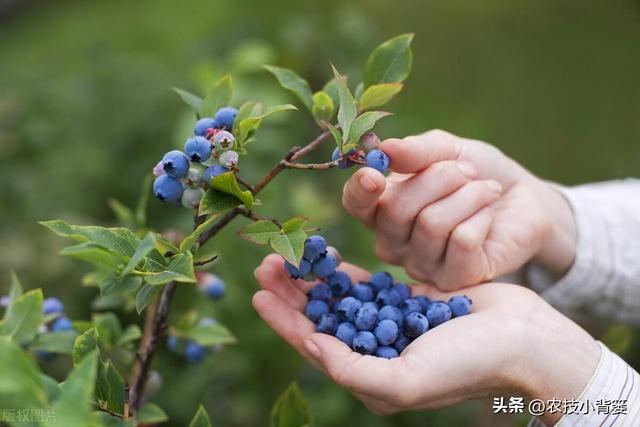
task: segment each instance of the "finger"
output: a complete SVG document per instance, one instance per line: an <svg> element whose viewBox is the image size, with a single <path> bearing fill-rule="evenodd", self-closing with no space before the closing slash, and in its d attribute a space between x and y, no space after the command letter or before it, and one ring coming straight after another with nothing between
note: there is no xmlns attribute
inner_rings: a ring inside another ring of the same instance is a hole
<svg viewBox="0 0 640 427"><path fill-rule="evenodd" d="M346 183L343 189L342 203L345 208L350 214L368 226L372 224L373 219L377 206L378 199L385 189L386 184L384 176L377 171L371 168L362 168L355 172L352 176Z"/></svg>
<svg viewBox="0 0 640 427"><path fill-rule="evenodd" d="M446 160L457 160L462 150L461 139L454 135L440 130L431 130L420 135L407 137L403 139L390 139L386 140L381 144L381 148L391 159L390 166L391 170L401 173L418 173L428 168L431 164Z"/></svg>
<svg viewBox="0 0 640 427"><path fill-rule="evenodd" d="M269 291L278 296L289 304L293 308L298 311L302 311L308 302L305 293L297 283L298 281L290 278L283 265L283 259L279 255L271 254L265 258L260 266L255 270L254 274L262 289Z"/></svg>

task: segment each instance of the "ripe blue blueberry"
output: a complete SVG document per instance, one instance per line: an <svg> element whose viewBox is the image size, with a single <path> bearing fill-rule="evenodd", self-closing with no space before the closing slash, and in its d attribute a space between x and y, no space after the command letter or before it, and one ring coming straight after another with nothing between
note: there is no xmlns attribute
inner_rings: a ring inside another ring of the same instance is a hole
<svg viewBox="0 0 640 427"><path fill-rule="evenodd" d="M378 310L378 307L376 303L372 301L362 302L362 307L372 307Z"/></svg>
<svg viewBox="0 0 640 427"><path fill-rule="evenodd" d="M233 124L237 115L237 110L232 107L223 107L216 112L214 119L218 125L219 128L229 130L233 129Z"/></svg>
<svg viewBox="0 0 640 427"><path fill-rule="evenodd" d="M311 263L303 258L300 262L299 268L285 260L284 262L284 266L286 270L292 278L297 279L301 278L308 274L311 270Z"/></svg>
<svg viewBox="0 0 640 427"><path fill-rule="evenodd" d="M336 161L339 160L337 166L341 169L347 169L353 166L353 162L346 158L346 156L348 156L354 153L356 149L352 149L347 153L343 156L342 156L338 147L336 147L333 152L332 155L332 161Z"/></svg>
<svg viewBox="0 0 640 427"><path fill-rule="evenodd" d="M404 300L411 298L411 288L407 285L402 283L398 283L393 286L393 287L400 295L403 301Z"/></svg>
<svg viewBox="0 0 640 427"><path fill-rule="evenodd" d="M210 166L205 170L204 177L205 182L208 184L210 183L212 178L213 178L229 171L230 170L220 165L215 164Z"/></svg>
<svg viewBox="0 0 640 427"><path fill-rule="evenodd" d="M323 301L329 304L332 296L332 292L330 286L325 283L319 283L310 290L309 295L309 300L318 300Z"/></svg>
<svg viewBox="0 0 640 427"><path fill-rule="evenodd" d="M403 333L399 332L395 342L394 343L394 347L400 354L412 341L412 339L408 337Z"/></svg>
<svg viewBox="0 0 640 427"><path fill-rule="evenodd" d="M375 356L390 359L395 358L399 356L398 352L394 347L388 346L380 346L376 351Z"/></svg>
<svg viewBox="0 0 640 427"><path fill-rule="evenodd" d="M381 320L375 328L374 333L380 345L386 346L394 343L398 335L399 330L398 326L395 321L388 319L384 319L386 320Z"/></svg>
<svg viewBox="0 0 640 427"><path fill-rule="evenodd" d="M391 274L387 272L376 272L371 275L369 282L376 293L383 289L390 289L393 283L393 278Z"/></svg>
<svg viewBox="0 0 640 427"><path fill-rule="evenodd" d="M195 136L189 138L186 142L184 148L185 153L191 161L199 163L204 162L210 158L212 150L210 141L205 138L201 136Z"/></svg>
<svg viewBox="0 0 640 427"><path fill-rule="evenodd" d="M351 287L352 282L350 276L346 273L342 271L337 271L331 275L326 278L326 282L329 286L334 296L339 297L343 296L348 293Z"/></svg>
<svg viewBox="0 0 640 427"><path fill-rule="evenodd" d="M354 324L358 330L373 330L378 320L378 311L374 306L363 306L356 311Z"/></svg>
<svg viewBox="0 0 640 427"><path fill-rule="evenodd" d="M336 269L336 259L330 256L326 255L316 260L312 264L312 272L315 276L320 277L327 277L335 273Z"/></svg>
<svg viewBox="0 0 640 427"><path fill-rule="evenodd" d="M218 123L212 118L200 118L196 123L194 130L194 134L197 136L207 136L207 131L210 129L214 129L219 127Z"/></svg>
<svg viewBox="0 0 640 427"><path fill-rule="evenodd" d="M200 362L204 359L206 352L205 348L201 345L193 341L188 341L185 346L184 352L184 356L187 361L191 363L196 363Z"/></svg>
<svg viewBox="0 0 640 427"><path fill-rule="evenodd" d="M72 322L68 317L64 316L56 319L52 322L51 327L51 331L55 332L62 331L69 331L73 330L73 326Z"/></svg>
<svg viewBox="0 0 640 427"><path fill-rule="evenodd" d="M429 323L431 327L435 327L451 319L452 315L451 309L447 303L443 301L433 301L429 306L426 313Z"/></svg>
<svg viewBox="0 0 640 427"><path fill-rule="evenodd" d="M328 305L324 301L316 300L312 300L307 303L305 310L305 314L313 323L317 322L320 317L324 314L329 314L329 309Z"/></svg>
<svg viewBox="0 0 640 427"><path fill-rule="evenodd" d="M384 305L379 311L379 321L386 320L391 320L396 323L398 327L402 327L402 322L403 316L401 310L397 307L389 305Z"/></svg>
<svg viewBox="0 0 640 427"><path fill-rule="evenodd" d="M416 338L424 333L428 330L429 326L429 322L426 316L418 312L414 312L409 314L403 318L403 330L404 334L411 338Z"/></svg>
<svg viewBox="0 0 640 427"><path fill-rule="evenodd" d="M429 298L425 296L420 295L413 297L420 303L422 308L421 312L424 314L426 314L426 312L430 303L431 302Z"/></svg>
<svg viewBox="0 0 640 427"><path fill-rule="evenodd" d="M405 316L410 313L415 312L423 313L422 312L422 306L418 300L413 298L410 298L405 300L401 303L400 308L402 311L403 316Z"/></svg>
<svg viewBox="0 0 640 427"><path fill-rule="evenodd" d="M334 314L329 313L321 315L316 324L316 331L322 333L333 335L335 334L338 326L338 317Z"/></svg>
<svg viewBox="0 0 640 427"><path fill-rule="evenodd" d="M374 301L374 292L372 288L366 283L361 282L352 287L350 295L363 302Z"/></svg>
<svg viewBox="0 0 640 427"><path fill-rule="evenodd" d="M325 255L327 250L327 245L326 241L322 236L316 235L312 235L307 238L304 243L304 247L303 258L304 258L310 261L314 261Z"/></svg>
<svg viewBox="0 0 640 427"><path fill-rule="evenodd" d="M343 322L338 325L335 336L350 347L352 346L353 340L357 332L356 327L351 323L347 322Z"/></svg>
<svg viewBox="0 0 640 427"><path fill-rule="evenodd" d="M64 310L64 306L62 302L58 299L54 297L49 297L51 298L46 298L43 302L43 312L45 315L55 313L62 313Z"/></svg>
<svg viewBox="0 0 640 427"><path fill-rule="evenodd" d="M223 151L229 150L232 148L235 141L235 137L230 132L226 131L220 131L214 135L213 139L216 150Z"/></svg>
<svg viewBox="0 0 640 427"><path fill-rule="evenodd" d="M346 297L340 301L338 308L338 314L339 318L343 321L348 321L354 324L357 310L359 310L362 306L362 302L353 297Z"/></svg>
<svg viewBox="0 0 640 427"><path fill-rule="evenodd" d="M371 355L375 353L378 347L377 339L372 332L366 331L359 331L355 336L352 343L353 350L359 353L367 355Z"/></svg>
<svg viewBox="0 0 640 427"><path fill-rule="evenodd" d="M172 150L164 155L162 160L163 164L163 168L166 175L178 179L184 177L187 173L190 166L189 160L186 154L178 150Z"/></svg>
<svg viewBox="0 0 640 427"><path fill-rule="evenodd" d="M191 209L197 209L205 193L202 188L186 188L183 192L181 199L181 204L186 208Z"/></svg>
<svg viewBox="0 0 640 427"><path fill-rule="evenodd" d="M448 303L453 317L457 317L469 314L471 310L472 300L465 295L461 296L458 295L451 297Z"/></svg>
<svg viewBox="0 0 640 427"><path fill-rule="evenodd" d="M184 189L182 184L177 180L167 175L163 175L155 179L153 186L153 190L155 197L164 202L176 204L180 203Z"/></svg>
<svg viewBox="0 0 640 427"><path fill-rule="evenodd" d="M339 298L335 300L330 309L331 313L338 315L338 310L340 306L340 304L343 299L344 298Z"/></svg>
<svg viewBox="0 0 640 427"><path fill-rule="evenodd" d="M198 286L202 293L211 299L215 300L220 299L224 296L226 288L224 281L217 276L213 274L209 273L198 273Z"/></svg>
<svg viewBox="0 0 640 427"><path fill-rule="evenodd" d="M178 338L174 335L169 335L166 342L167 344L168 349L173 352L177 352L178 346Z"/></svg>
<svg viewBox="0 0 640 427"><path fill-rule="evenodd" d="M383 289L379 291L376 297L376 301L380 306L389 305L395 306L399 306L403 299L397 290L393 288L389 289Z"/></svg>
<svg viewBox="0 0 640 427"><path fill-rule="evenodd" d="M379 149L373 149L367 154L366 159L366 166L373 168L379 171L379 172L384 173L388 168L390 163L389 158L384 152Z"/></svg>
<svg viewBox="0 0 640 427"><path fill-rule="evenodd" d="M331 256L335 258L336 262L336 266L339 266L342 262L343 260L341 255L337 249L335 247L331 246L327 246L326 253Z"/></svg>
<svg viewBox="0 0 640 427"><path fill-rule="evenodd" d="M219 155L219 161L220 165L229 169L233 168L233 167L237 166L239 159L238 153L232 150L228 150Z"/></svg>

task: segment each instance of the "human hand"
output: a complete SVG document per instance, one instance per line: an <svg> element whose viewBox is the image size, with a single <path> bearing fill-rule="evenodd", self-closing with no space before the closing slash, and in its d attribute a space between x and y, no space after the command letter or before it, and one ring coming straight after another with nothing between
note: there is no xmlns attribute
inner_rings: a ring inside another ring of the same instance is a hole
<svg viewBox="0 0 640 427"><path fill-rule="evenodd" d="M443 131L433 130L420 135L399 139L388 139L381 144L381 149L389 155L393 173L386 178L373 168L363 168L353 174L344 187L343 202L345 209L374 231L376 236L376 255L385 262L403 266L413 279L433 284L444 290L452 290L479 283L516 270L533 257L552 273L560 276L570 268L575 256L575 226L571 209L566 200L552 187L527 171L496 148L484 142L461 138Z"/></svg>
<svg viewBox="0 0 640 427"><path fill-rule="evenodd" d="M269 254L255 273L262 289L254 295L253 305L264 320L305 358L339 385L348 389L374 413L389 414L406 410L439 408L474 398L504 394L519 394L527 398L553 399L576 399L590 379L598 363L600 350L597 344L584 330L551 307L532 291L517 285L493 283L468 288L463 292L474 301L472 314L451 320L425 333L409 345L398 358L390 360L356 353L335 337L315 332L315 325L302 314L307 301L306 293L315 285L310 282L291 279L284 269L282 257ZM414 295L423 294L432 299L447 300L451 294L443 293L430 286L412 286ZM368 279L370 273L343 262L339 269L347 272L355 282Z"/></svg>

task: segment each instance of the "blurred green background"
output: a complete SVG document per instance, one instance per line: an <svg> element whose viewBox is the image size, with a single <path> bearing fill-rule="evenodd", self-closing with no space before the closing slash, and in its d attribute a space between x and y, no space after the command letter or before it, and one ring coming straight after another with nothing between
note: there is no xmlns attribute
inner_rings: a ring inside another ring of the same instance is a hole
<svg viewBox="0 0 640 427"><path fill-rule="evenodd" d="M403 136L436 127L492 142L540 176L568 184L638 175L640 156L640 0L585 1L569 0L406 1L384 2L371 0L307 2L288 0L256 1L84 1L34 1L0 2L0 58L0 271L5 279L14 268L28 288L43 287L46 295L61 296L73 318L87 318L94 291L79 284L88 266L56 255L64 243L36 224L36 220L60 218L76 223L109 225L115 222L106 202L110 196L133 205L143 178L166 150L181 146L192 125L191 112L169 89L173 85L201 93L216 78L229 71L234 74L237 103L251 97L269 104L293 101L258 65L268 63L294 68L318 89L329 76L331 60L356 83L368 54L379 42L402 32L415 32L413 72L402 94L387 107L396 114L379 127L381 136ZM488 402L474 402L440 411L377 417L306 364L257 317L249 302L256 285L251 273L267 252L233 237L241 219L212 242L210 248L221 251L224 260L213 269L229 283L229 297L216 305L193 297L192 289L180 289L175 309L197 307L216 316L234 331L240 343L198 366L186 366L174 356L162 354L157 363L165 378L164 392L154 398L172 417L171 425L185 425L201 400L218 426L265 426L270 405L292 379L298 379L314 410L318 425L395 426L474 426L523 425L525 418L492 417ZM307 174L289 170L261 195L263 216L309 215L347 259L369 268L381 268L373 256L371 235L344 213L340 205L341 187L349 172ZM246 179L257 180L288 147L305 142L316 134L312 120L303 111L284 113L264 127L241 168ZM600 334L636 368L640 368L640 337L636 329L600 327L591 331ZM190 213L152 201L149 208L150 226L189 230ZM331 149L327 148L314 159L327 160Z"/></svg>

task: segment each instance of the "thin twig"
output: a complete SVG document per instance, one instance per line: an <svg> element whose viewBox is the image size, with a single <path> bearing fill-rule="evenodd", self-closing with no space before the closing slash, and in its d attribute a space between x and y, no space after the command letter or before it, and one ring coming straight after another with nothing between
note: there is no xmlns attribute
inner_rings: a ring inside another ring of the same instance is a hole
<svg viewBox="0 0 640 427"><path fill-rule="evenodd" d="M214 255L214 256L204 260L198 261L194 261L193 265L196 266L203 266L214 261L218 259L219 256L218 255Z"/></svg>
<svg viewBox="0 0 640 427"><path fill-rule="evenodd" d="M240 175L236 174L236 178L237 182L241 184L246 189L252 192L253 194L255 191L255 189L253 185L239 176Z"/></svg>
<svg viewBox="0 0 640 427"><path fill-rule="evenodd" d="M297 169L310 170L308 169L317 170L328 170L337 167L340 160L328 162L322 163L306 163L288 162L284 162L285 168L290 169Z"/></svg>
<svg viewBox="0 0 640 427"><path fill-rule="evenodd" d="M97 409L110 415L113 416L123 419L124 418L123 414L117 413L119 412L112 411L107 408L104 408L99 405L97 405Z"/></svg>

